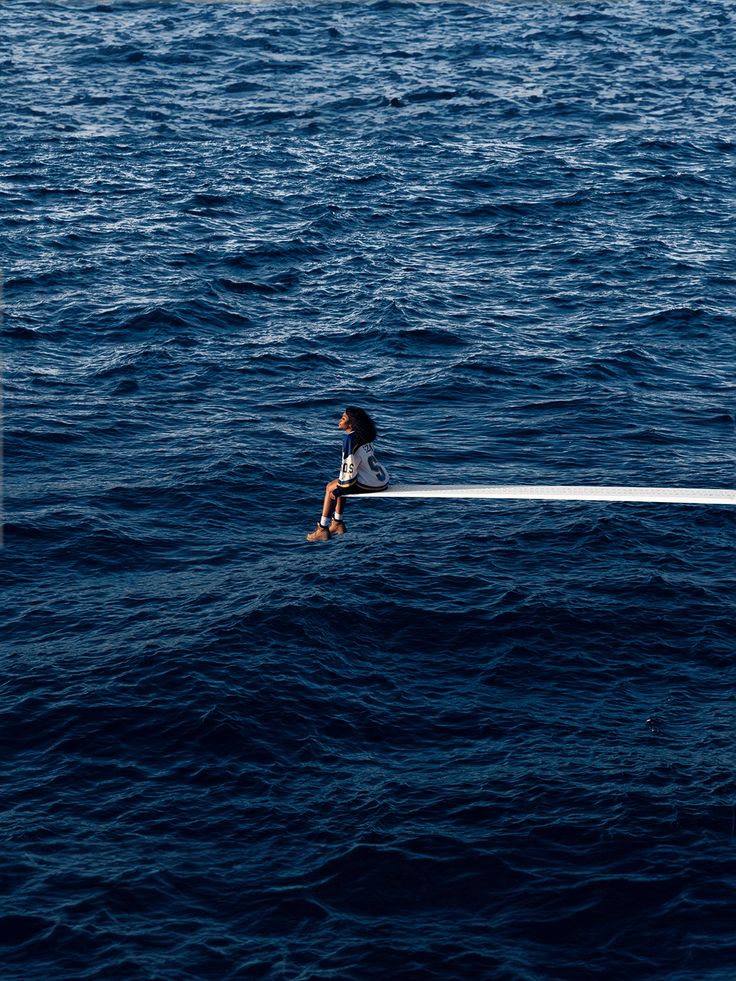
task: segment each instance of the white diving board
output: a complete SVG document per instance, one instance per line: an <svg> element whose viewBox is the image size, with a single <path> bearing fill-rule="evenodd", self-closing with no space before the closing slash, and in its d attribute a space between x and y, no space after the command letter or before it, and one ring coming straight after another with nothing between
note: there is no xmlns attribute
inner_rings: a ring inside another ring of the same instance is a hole
<svg viewBox="0 0 736 981"><path fill-rule="evenodd" d="M585 485L421 485L399 484L390 486L386 491L352 494L348 491L345 496L368 498L427 498L510 500L597 501L714 505L736 505L736 489L712 488L650 487Z"/></svg>

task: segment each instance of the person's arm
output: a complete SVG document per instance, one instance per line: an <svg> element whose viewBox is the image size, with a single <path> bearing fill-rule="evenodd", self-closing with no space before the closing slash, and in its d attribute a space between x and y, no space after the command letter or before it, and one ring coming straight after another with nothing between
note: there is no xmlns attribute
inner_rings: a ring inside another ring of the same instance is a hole
<svg viewBox="0 0 736 981"><path fill-rule="evenodd" d="M357 463L355 459L353 450L355 439L351 432L344 437L341 469L338 480L338 486L344 488L352 486L357 481Z"/></svg>

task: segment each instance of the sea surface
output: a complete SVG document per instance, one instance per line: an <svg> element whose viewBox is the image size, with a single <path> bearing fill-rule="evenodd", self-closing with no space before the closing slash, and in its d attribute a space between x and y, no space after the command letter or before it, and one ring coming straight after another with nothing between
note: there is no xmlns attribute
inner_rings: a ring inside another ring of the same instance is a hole
<svg viewBox="0 0 736 981"><path fill-rule="evenodd" d="M590 2L76 2L4 0L0 14L0 262L3 277L4 501L0 699L0 978L8 981L731 981L736 975L736 509L714 506L370 499L348 503L346 536L310 546L324 485L339 470L339 417L347 403L367 408L378 424L377 453L398 483L572 483L736 487L736 4L717 0Z"/></svg>

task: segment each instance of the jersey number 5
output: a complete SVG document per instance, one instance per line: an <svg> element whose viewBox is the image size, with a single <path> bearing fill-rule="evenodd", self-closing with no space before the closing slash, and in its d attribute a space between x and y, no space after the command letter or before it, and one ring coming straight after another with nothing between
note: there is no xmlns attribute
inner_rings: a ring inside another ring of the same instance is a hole
<svg viewBox="0 0 736 981"><path fill-rule="evenodd" d="M370 468L376 475L379 480L384 481L386 480L386 474L385 472L378 463L373 455L367 456L367 461Z"/></svg>

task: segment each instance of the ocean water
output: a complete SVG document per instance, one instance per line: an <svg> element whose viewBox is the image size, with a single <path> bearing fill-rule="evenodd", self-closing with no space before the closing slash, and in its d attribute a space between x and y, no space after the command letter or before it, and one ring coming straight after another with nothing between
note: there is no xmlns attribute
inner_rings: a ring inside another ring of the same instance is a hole
<svg viewBox="0 0 736 981"><path fill-rule="evenodd" d="M8 0L2 5L0 175L5 533L2 554L0 977L6 981L364 981L625 981L729 981L736 976L736 632L733 578L736 513L725 507L569 503L360 500L347 504L348 535L318 546L305 543L339 463L338 419L346 403L365 406L379 425L378 453L398 482L589 483L735 487L736 6L719 0L595 2L98 3Z"/></svg>

